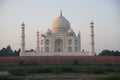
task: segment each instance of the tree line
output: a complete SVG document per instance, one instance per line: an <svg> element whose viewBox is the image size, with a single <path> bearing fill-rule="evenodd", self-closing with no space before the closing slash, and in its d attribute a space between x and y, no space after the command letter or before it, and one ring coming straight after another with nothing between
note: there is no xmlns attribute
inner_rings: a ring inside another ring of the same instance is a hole
<svg viewBox="0 0 120 80"><path fill-rule="evenodd" d="M10 45L9 44L6 48L2 48L0 51L0 56L19 56L20 50L21 49L16 50L12 50Z"/></svg>
<svg viewBox="0 0 120 80"><path fill-rule="evenodd" d="M0 51L0 56L19 56L20 52L20 49L16 50L12 50L10 45L9 44L6 48L2 48ZM120 52L118 51L108 50L104 50L100 52L97 56L120 56ZM30 50L26 50L26 52L30 52L35 50L32 49Z"/></svg>
<svg viewBox="0 0 120 80"><path fill-rule="evenodd" d="M44 66L36 67L22 68L24 67L20 68L17 68L9 70L7 71L10 73L14 75L22 75L33 74L48 73L53 73L57 74L64 73L80 73L95 74L107 74L108 72L111 73L109 72L119 73L120 72L120 68L105 67L103 66L104 67L99 66L101 67L97 66L89 66L83 67L71 65L56 65L52 66L48 65L50 66Z"/></svg>
<svg viewBox="0 0 120 80"><path fill-rule="evenodd" d="M97 56L120 56L120 52L118 51L108 50L104 50Z"/></svg>

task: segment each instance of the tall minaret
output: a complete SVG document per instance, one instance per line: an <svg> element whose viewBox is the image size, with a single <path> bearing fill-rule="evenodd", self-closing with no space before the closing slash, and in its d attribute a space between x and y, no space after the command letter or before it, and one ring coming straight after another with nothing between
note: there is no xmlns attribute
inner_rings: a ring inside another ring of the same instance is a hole
<svg viewBox="0 0 120 80"><path fill-rule="evenodd" d="M37 48L36 52L39 52L40 50L39 44L40 46L39 41L39 31L37 31Z"/></svg>
<svg viewBox="0 0 120 80"><path fill-rule="evenodd" d="M90 24L90 50L89 55L91 56L95 55L94 46L94 25L93 20Z"/></svg>
<svg viewBox="0 0 120 80"><path fill-rule="evenodd" d="M78 36L79 42L78 41L79 45L79 50L81 53L81 35L79 30Z"/></svg>
<svg viewBox="0 0 120 80"><path fill-rule="evenodd" d="M21 51L20 56L23 56L25 51L25 24L23 22L21 25L22 34L21 35Z"/></svg>

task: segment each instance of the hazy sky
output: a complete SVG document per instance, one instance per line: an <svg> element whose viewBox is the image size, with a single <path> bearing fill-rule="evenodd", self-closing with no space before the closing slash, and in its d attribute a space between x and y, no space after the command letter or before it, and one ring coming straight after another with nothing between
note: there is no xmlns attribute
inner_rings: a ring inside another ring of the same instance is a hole
<svg viewBox="0 0 120 80"><path fill-rule="evenodd" d="M42 31L43 34L49 27L51 29L52 22L56 19L55 18L59 16L60 9L62 9L63 15L67 19L68 19L71 24L71 28L75 31L76 35L80 29L81 33L82 45L82 49L89 50L89 25L90 27L89 23L93 20L95 24L95 51L98 53L102 51L104 49L114 50L118 50L120 51L120 6L120 0L0 0L0 49L10 44L13 49L17 49L20 48L21 40L20 35L21 37L21 26L22 22L24 22L26 26L26 49L35 49L36 47L36 32L37 30Z"/></svg>

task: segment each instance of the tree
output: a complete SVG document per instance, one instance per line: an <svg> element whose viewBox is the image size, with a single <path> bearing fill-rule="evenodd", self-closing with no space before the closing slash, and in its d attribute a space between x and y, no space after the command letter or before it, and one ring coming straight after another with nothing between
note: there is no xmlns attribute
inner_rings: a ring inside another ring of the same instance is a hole
<svg viewBox="0 0 120 80"><path fill-rule="evenodd" d="M101 56L120 56L120 52L119 51L115 51L111 50L113 51L108 50L104 50L98 55Z"/></svg>
<svg viewBox="0 0 120 80"><path fill-rule="evenodd" d="M10 45L9 44L6 48L2 48L0 51L0 56L19 56L20 50L20 48L17 52L17 50L12 51L14 50L12 50Z"/></svg>
<svg viewBox="0 0 120 80"><path fill-rule="evenodd" d="M13 52L10 45L9 44L6 48L2 48L0 51L0 56L10 56L11 52L12 54Z"/></svg>

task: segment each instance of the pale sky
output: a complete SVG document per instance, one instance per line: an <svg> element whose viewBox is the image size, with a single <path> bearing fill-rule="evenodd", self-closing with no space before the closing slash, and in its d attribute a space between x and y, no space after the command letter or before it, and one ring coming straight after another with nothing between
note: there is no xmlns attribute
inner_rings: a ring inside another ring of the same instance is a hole
<svg viewBox="0 0 120 80"><path fill-rule="evenodd" d="M118 50L120 51L120 6L120 0L0 0L0 49L9 45L14 49L16 49L20 48L21 40L20 35L21 37L21 24L24 22L26 26L26 49L35 49L36 47L36 31L38 31L38 30L43 33L49 28L51 29L52 27L52 23L59 15L60 10L62 10L64 18L65 17L71 24L71 28L75 31L76 35L80 29L81 35L82 45L82 49L85 49L87 52L89 49L89 25L90 27L89 23L93 20L95 24L94 23L95 29L94 27L95 33L95 49L96 53L98 53L105 49L112 50Z"/></svg>

